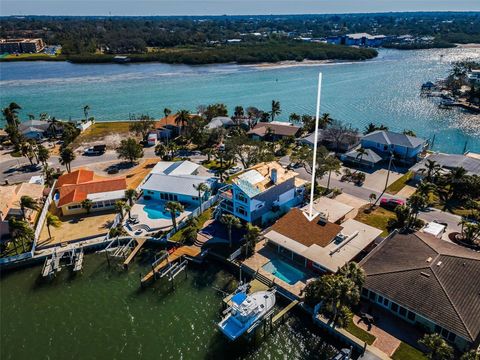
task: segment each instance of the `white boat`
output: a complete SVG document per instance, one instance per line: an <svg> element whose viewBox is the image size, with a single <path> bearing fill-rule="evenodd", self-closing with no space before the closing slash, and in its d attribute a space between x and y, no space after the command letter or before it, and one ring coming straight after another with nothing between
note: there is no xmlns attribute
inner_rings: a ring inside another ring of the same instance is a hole
<svg viewBox="0 0 480 360"><path fill-rule="evenodd" d="M239 291L231 298L232 304L224 313L228 313L227 314L218 325L223 334L231 340L235 340L258 322L274 307L276 299L275 296L275 290L269 291L259 291L252 294L247 294L245 288L239 288Z"/></svg>

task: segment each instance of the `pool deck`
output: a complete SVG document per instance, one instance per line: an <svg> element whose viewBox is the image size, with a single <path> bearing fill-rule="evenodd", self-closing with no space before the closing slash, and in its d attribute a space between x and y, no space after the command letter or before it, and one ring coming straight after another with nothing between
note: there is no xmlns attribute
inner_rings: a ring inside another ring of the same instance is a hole
<svg viewBox="0 0 480 360"><path fill-rule="evenodd" d="M146 201L141 199L132 206L131 213L133 215L137 215L139 220L139 224L144 224L148 226L151 230L163 229L167 230L168 228L172 227L172 222L170 217L163 219L153 219L149 218L147 213L145 212L144 207L148 204L154 204L154 201ZM188 208L177 217L177 224L181 221L191 213ZM157 204L161 204L158 201Z"/></svg>
<svg viewBox="0 0 480 360"><path fill-rule="evenodd" d="M291 285L284 281L262 268L265 264L269 262L273 259L278 259L285 260L277 254L266 246L266 240L261 240L263 241L258 242L255 248L255 254L243 262L243 265L251 269L255 272L258 271L259 273L275 283L300 299L302 297L301 293L306 285L308 278L296 282L295 284ZM304 270L299 268L299 270Z"/></svg>

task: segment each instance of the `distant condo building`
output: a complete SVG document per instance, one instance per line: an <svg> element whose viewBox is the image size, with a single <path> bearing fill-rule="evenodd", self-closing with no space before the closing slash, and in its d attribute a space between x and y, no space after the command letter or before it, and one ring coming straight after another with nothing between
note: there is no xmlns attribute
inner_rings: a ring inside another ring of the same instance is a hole
<svg viewBox="0 0 480 360"><path fill-rule="evenodd" d="M31 39L25 38L20 38L16 39L0 39L0 53L8 53L12 54L19 53L37 53L41 51L45 48L45 44L42 38L37 38Z"/></svg>

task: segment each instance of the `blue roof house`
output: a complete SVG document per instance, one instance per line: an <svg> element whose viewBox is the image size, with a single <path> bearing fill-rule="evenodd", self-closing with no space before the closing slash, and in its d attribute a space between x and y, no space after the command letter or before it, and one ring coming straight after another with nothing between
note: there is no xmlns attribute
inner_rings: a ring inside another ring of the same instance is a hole
<svg viewBox="0 0 480 360"><path fill-rule="evenodd" d="M418 160L420 155L427 146L428 144L427 140L417 137L389 131L377 130L362 137L361 142L361 146L366 149L371 149L381 156L385 159L389 157L392 153L397 161L408 163L416 163Z"/></svg>

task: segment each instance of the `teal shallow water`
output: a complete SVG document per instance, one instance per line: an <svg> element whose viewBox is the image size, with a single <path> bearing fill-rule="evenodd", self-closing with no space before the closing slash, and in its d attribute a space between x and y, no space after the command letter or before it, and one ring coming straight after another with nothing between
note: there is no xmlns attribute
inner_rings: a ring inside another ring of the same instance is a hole
<svg viewBox="0 0 480 360"><path fill-rule="evenodd" d="M333 64L318 66L260 68L251 66L225 65L197 66L171 65L154 63L121 65L116 64L88 65L71 64L66 62L36 62L0 63L0 105L4 106L14 100L25 109L22 114L24 120L29 113L37 114L46 112L59 118L80 118L83 114L83 105L89 104L93 115L100 121L128 119L130 114L148 113L152 116L161 116L164 106L174 110L186 108L194 111L197 105L223 101L232 110L235 105L252 106L268 109L272 99L279 100L283 110L282 116L285 120L290 112L305 113L314 113L317 73L322 70L324 77L322 112L330 112L334 118L347 122L360 129L370 122L382 123L397 131L412 129L420 136L431 138L436 134L435 150L460 153L465 149L480 152L480 116L458 110L441 110L430 99L418 97L422 82L447 76L452 62L464 59L480 59L480 49L455 48L412 51L381 50L378 58L366 62Z"/></svg>
<svg viewBox="0 0 480 360"><path fill-rule="evenodd" d="M174 292L165 284L159 283L142 291L139 284L139 273L148 271L148 265L134 264L128 271L108 269L104 255L86 255L83 273L73 277L64 268L51 283L39 279L41 267L37 266L4 274L0 281L0 313L1 317L0 336L0 356L1 360L14 359L225 359L325 359L329 351L319 335L310 325L310 319L294 316L265 338L253 343L242 341L235 343L228 342L215 327L220 318L222 295L212 287L225 288L236 283L233 276L223 271L214 263L198 269L189 267L187 278L182 274L175 279L176 287Z"/></svg>

